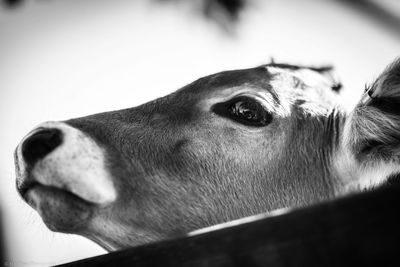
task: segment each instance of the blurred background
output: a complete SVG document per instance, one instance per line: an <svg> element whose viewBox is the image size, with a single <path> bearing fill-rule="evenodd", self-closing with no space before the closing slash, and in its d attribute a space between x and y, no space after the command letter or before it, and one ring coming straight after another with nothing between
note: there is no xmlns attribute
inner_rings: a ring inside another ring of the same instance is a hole
<svg viewBox="0 0 400 267"><path fill-rule="evenodd" d="M0 12L0 206L3 220L6 266L45 266L63 263L105 253L103 249L81 237L50 232L44 225L39 216L24 203L16 193L13 158L13 150L24 135L39 123L50 120L63 120L99 112L131 107L172 92L199 77L223 70L252 67L269 62L272 57L277 62L314 65L333 64L344 86L342 97L344 105L350 107L358 100L366 82L371 82L387 64L400 55L400 0L272 0L254 1L234 0L230 1L212 0L181 1L177 0L71 0L67 1L47 0L1 1Z"/></svg>

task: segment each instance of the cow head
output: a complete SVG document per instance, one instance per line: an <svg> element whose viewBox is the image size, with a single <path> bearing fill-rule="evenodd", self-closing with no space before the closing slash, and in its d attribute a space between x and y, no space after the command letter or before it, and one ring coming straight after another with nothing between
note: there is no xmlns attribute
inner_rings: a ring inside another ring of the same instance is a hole
<svg viewBox="0 0 400 267"><path fill-rule="evenodd" d="M25 137L17 147L15 155L18 190L26 202L38 211L46 225L52 230L86 236L109 250L117 249L181 235L196 229L231 220L280 208L307 205L331 198L352 189L373 186L375 180L368 184L360 182L367 172L378 166L386 172L377 178L378 183L398 169L394 149L399 139L396 130L398 109L388 110L377 100L381 94L396 107L399 93L399 61L384 73L373 85L376 100L362 100L350 115L346 114L336 100L337 83L332 79L328 68L314 68L272 63L256 68L223 72L202 78L169 95L134 108L98 114L61 122L48 122L40 125Z"/></svg>

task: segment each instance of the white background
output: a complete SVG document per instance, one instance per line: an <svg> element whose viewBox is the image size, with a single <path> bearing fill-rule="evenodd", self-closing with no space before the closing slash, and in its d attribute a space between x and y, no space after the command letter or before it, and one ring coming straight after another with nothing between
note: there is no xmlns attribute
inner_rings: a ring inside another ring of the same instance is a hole
<svg viewBox="0 0 400 267"><path fill-rule="evenodd" d="M17 266L43 266L62 263L104 253L97 245L80 237L49 232L38 215L21 200L15 191L13 150L24 135L36 125L46 120L61 120L109 110L131 107L169 93L201 76L224 70L256 66L268 62L272 56L277 61L306 64L334 64L345 86L342 99L347 106L355 103L363 90L365 82L372 81L388 63L400 54L400 30L396 32L355 9L349 8L340 1L306 0L265 0L253 5L245 12L234 36L227 35L212 23L195 16L188 6L179 6L172 4L153 5L148 1L106 0L82 0L56 1L27 1L18 8L12 10L0 9L0 201L5 221L9 261Z"/></svg>

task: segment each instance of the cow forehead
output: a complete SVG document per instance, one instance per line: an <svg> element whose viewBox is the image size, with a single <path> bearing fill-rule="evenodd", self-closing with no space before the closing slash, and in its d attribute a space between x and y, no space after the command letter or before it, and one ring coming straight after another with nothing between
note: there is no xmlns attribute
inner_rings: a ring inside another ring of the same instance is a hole
<svg viewBox="0 0 400 267"><path fill-rule="evenodd" d="M240 94L246 92L250 94L260 94L264 95L266 99L270 99L275 103L282 105L289 105L295 103L299 99L303 102L311 102L331 105L336 102L335 93L331 92L331 82L315 70L303 68L294 70L265 65L255 68L227 71L222 72L201 78L178 91L178 95L190 99L194 94L194 99L201 100L207 99L209 103L214 102L223 101Z"/></svg>
<svg viewBox="0 0 400 267"><path fill-rule="evenodd" d="M217 73L201 78L190 84L182 88L180 91L189 91L197 93L204 93L220 91L230 87L233 91L235 88L239 89L248 86L254 89L263 89L269 91L276 96L276 91L279 90L294 89L317 88L317 89L323 87L323 89L330 88L330 81L318 72L311 69L304 68L294 69L280 68L280 67L264 65L259 67L254 68L226 71ZM272 86L270 81L279 81L281 86Z"/></svg>
<svg viewBox="0 0 400 267"><path fill-rule="evenodd" d="M251 84L255 87L262 87L267 85L271 77L266 68L262 67L257 67L257 68L234 70L225 71L209 75L201 78L185 86L178 91L178 93L188 93L201 94L214 93L222 90L228 88L237 88L243 85L247 85Z"/></svg>

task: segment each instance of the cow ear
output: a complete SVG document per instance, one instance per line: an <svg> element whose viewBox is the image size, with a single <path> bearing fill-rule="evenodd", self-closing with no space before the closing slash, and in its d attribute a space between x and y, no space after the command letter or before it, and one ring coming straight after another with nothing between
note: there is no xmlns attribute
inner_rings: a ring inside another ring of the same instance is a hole
<svg viewBox="0 0 400 267"><path fill-rule="evenodd" d="M382 73L371 85L366 87L366 91L350 116L350 120L346 123L348 131L346 134L351 148L353 148L354 152L363 154L371 152L385 152L385 155L390 157L395 155L400 157L400 60L396 60L385 69Z"/></svg>
<svg viewBox="0 0 400 267"><path fill-rule="evenodd" d="M394 98L400 98L400 58L389 65L375 81L370 85L366 87L366 94L364 97L368 96L370 101L375 100L389 100L394 101Z"/></svg>
<svg viewBox="0 0 400 267"><path fill-rule="evenodd" d="M366 91L350 114L346 118L342 135L342 151L346 151L343 155L343 160L339 161L342 169L357 168L353 173L355 174L351 183L358 188L370 188L383 183L392 175L400 173L400 60L397 60L389 65L370 86L367 86Z"/></svg>

